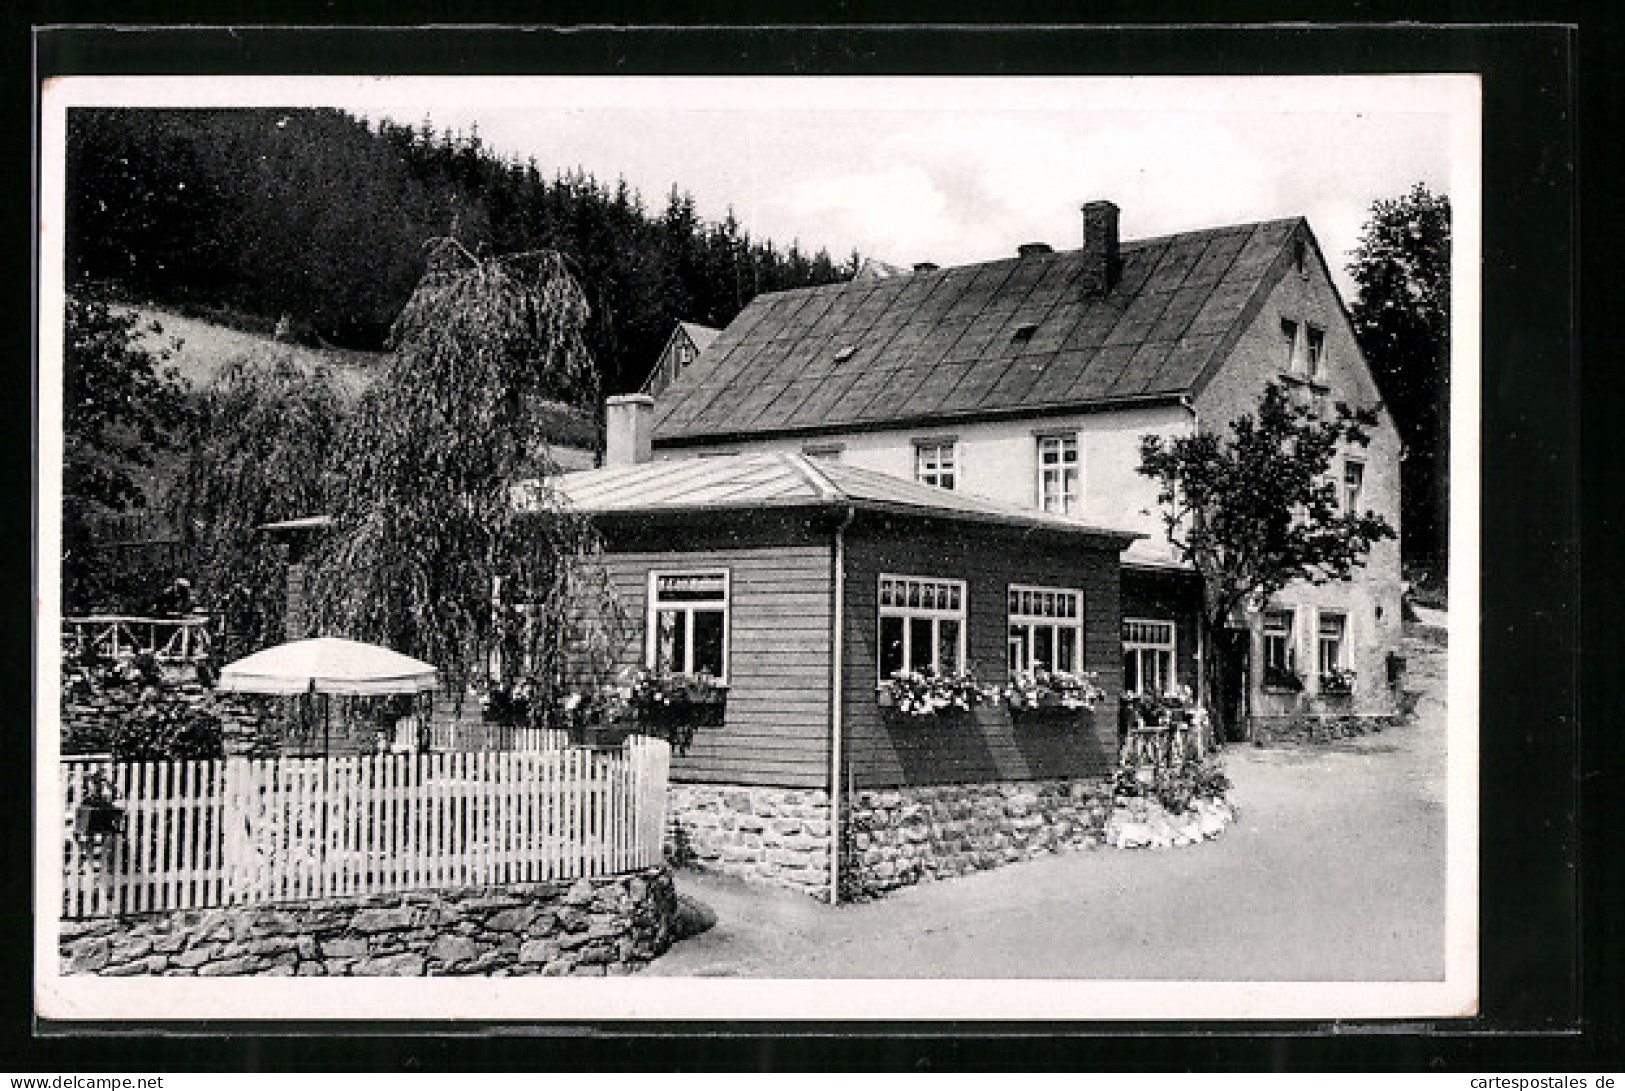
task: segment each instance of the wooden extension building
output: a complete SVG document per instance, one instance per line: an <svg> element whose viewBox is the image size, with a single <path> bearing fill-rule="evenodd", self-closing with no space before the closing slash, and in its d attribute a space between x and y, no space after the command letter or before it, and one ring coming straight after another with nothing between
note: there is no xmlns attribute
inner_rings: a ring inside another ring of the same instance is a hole
<svg viewBox="0 0 1625 1091"><path fill-rule="evenodd" d="M698 730L691 749L673 762L675 827L689 850L721 870L832 895L843 869L851 871L853 817L910 799L972 811L1013 784L1044 785L1070 799L1068 785L1100 782L1116 758L1121 670L1120 555L1138 535L936 488L877 472L790 452L679 461L633 462L563 476L558 485L570 504L593 517L605 540L605 564L638 636L624 647L625 663L719 676L729 687L722 724ZM1096 674L1107 697L1094 710L1028 720L995 703L959 715L909 716L880 706L880 682L899 669L970 670L987 683L1002 684L1010 667L1033 662ZM971 835L953 851L972 856L992 850ZM907 877L892 871L866 881L874 889Z"/></svg>

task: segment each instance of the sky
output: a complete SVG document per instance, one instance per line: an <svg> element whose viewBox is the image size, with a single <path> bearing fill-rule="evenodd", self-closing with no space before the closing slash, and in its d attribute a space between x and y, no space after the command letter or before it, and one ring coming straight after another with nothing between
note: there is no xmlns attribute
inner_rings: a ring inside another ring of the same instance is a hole
<svg viewBox="0 0 1625 1091"><path fill-rule="evenodd" d="M1124 238L1288 216L1307 216L1346 297L1351 285L1343 269L1374 199L1401 195L1418 182L1450 195L1459 211L1464 187L1476 187L1476 82L1462 76L1088 78L629 78L601 77L204 79L191 77L122 82L115 101L152 104L334 105L364 116L472 133L500 153L534 161L547 174L579 167L608 183L622 177L658 212L673 184L692 194L703 219L719 220L731 210L753 237L846 257L851 251L901 265L927 260L945 266L1008 256L1021 242L1042 241L1062 250L1081 246L1081 203L1105 198L1119 205Z"/></svg>

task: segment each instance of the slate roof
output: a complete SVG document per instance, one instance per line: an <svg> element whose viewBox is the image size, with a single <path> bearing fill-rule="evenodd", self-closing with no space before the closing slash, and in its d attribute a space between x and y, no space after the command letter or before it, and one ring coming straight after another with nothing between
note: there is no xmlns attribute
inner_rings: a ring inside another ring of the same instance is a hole
<svg viewBox="0 0 1625 1091"><path fill-rule="evenodd" d="M660 461L563 474L553 480L555 489L578 511L599 515L705 511L855 507L863 510L1044 529L1116 539L1120 547L1144 535L1139 532L1093 526L1069 518L1008 505L899 478L883 473L783 451L730 456Z"/></svg>
<svg viewBox="0 0 1625 1091"><path fill-rule="evenodd" d="M1293 218L1121 242L1121 276L1107 293L1089 292L1090 261L1081 249L763 295L756 297L657 400L654 428L656 444L1063 409L1195 391L1222 359L1295 231L1309 231L1302 218Z"/></svg>

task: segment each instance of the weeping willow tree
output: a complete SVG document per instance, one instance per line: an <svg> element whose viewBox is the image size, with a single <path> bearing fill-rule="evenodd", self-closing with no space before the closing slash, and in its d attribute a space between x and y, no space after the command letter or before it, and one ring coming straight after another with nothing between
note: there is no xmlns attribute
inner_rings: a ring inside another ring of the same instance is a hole
<svg viewBox="0 0 1625 1091"><path fill-rule="evenodd" d="M259 528L265 523L326 512L332 483L332 455L343 433L345 409L331 372L322 366L306 371L285 351L273 350L270 356L242 356L231 362L199 400L184 469L171 495L172 510L191 559L199 600L222 618L228 639L229 657L283 640L287 567L282 548Z"/></svg>
<svg viewBox="0 0 1625 1091"><path fill-rule="evenodd" d="M320 631L388 645L437 665L446 686L460 696L472 686L530 693L532 721L541 718L558 686L573 674L604 669L613 645L616 616L597 558L600 543L588 521L566 509L550 484L555 472L545 430L548 403L594 404L598 380L582 336L589 315L585 296L558 254L546 251L485 258L448 239L432 242L427 271L393 326L391 360L384 378L366 393L349 430L332 530L317 551L309 582L312 613Z"/></svg>

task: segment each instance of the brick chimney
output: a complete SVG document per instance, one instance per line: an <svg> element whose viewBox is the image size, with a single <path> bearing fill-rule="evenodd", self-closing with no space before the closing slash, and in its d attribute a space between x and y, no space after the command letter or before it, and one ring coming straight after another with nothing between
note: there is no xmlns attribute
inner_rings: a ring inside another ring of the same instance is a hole
<svg viewBox="0 0 1625 1091"><path fill-rule="evenodd" d="M606 416L604 465L608 467L632 465L652 461L652 429L654 398L645 394L610 396L606 401Z"/></svg>
<svg viewBox="0 0 1625 1091"><path fill-rule="evenodd" d="M1089 268L1088 279L1091 292L1103 294L1115 284L1121 272L1119 236L1119 207L1109 201L1101 200L1086 203L1082 206L1083 220L1083 252Z"/></svg>

